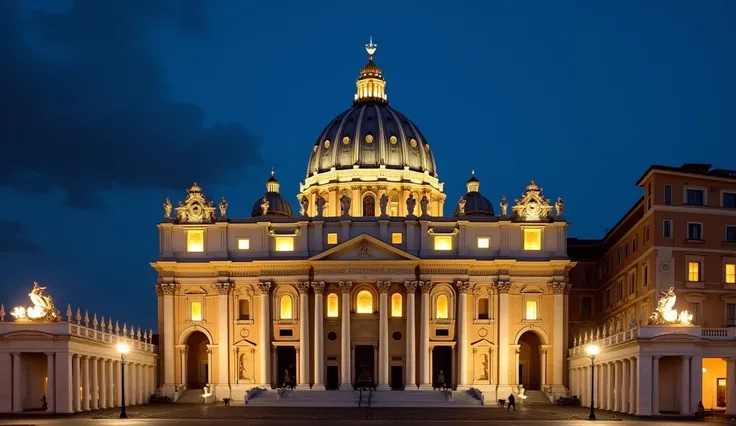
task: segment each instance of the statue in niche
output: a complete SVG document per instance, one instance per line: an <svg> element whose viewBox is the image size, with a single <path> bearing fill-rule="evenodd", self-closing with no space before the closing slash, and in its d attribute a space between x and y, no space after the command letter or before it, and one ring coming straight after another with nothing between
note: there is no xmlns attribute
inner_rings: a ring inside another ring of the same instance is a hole
<svg viewBox="0 0 736 426"><path fill-rule="evenodd" d="M501 215L503 216L507 216L508 204L507 198L504 194L501 199L500 205L501 209Z"/></svg>
<svg viewBox="0 0 736 426"><path fill-rule="evenodd" d="M423 218L424 217L428 216L428 209L430 201L426 194L424 195L423 195L420 201L421 214Z"/></svg>
<svg viewBox="0 0 736 426"><path fill-rule="evenodd" d="M387 216L387 208L389 199L388 197L385 193L381 195L379 202L380 211L380 215L383 217Z"/></svg>
<svg viewBox="0 0 736 426"><path fill-rule="evenodd" d="M169 198L167 196L163 204L164 211L165 213L164 218L168 218L167 219L171 217L172 208L172 204Z"/></svg>
<svg viewBox="0 0 736 426"><path fill-rule="evenodd" d="M489 375L488 356L487 354L482 354L481 365L481 375L480 380L488 380Z"/></svg>
<svg viewBox="0 0 736 426"><path fill-rule="evenodd" d="M460 215L463 215L465 212L465 208L467 201L464 196L461 196L459 201L458 202L458 210Z"/></svg>
<svg viewBox="0 0 736 426"><path fill-rule="evenodd" d="M219 204L220 217L226 217L227 210L228 206L228 202L226 200L223 196Z"/></svg>
<svg viewBox="0 0 736 426"><path fill-rule="evenodd" d="M238 368L238 375L239 379L248 379L247 374L246 364L247 362L247 357L245 353L244 353L240 355L240 356Z"/></svg>
<svg viewBox="0 0 736 426"><path fill-rule="evenodd" d="M410 194L409 199L408 197L406 201L407 211L407 217L413 217L414 215L414 211L416 207L416 200L413 195L414 194Z"/></svg>
<svg viewBox="0 0 736 426"><path fill-rule="evenodd" d="M307 216L307 214L309 202L308 198L306 196L302 196L300 200L300 216Z"/></svg>
<svg viewBox="0 0 736 426"><path fill-rule="evenodd" d="M318 196L315 203L316 204L317 212L317 217L321 218L322 217L324 216L324 210L326 202L326 201L322 196Z"/></svg>
<svg viewBox="0 0 736 426"><path fill-rule="evenodd" d="M343 193L342 197L340 198L341 210L341 215L344 216L349 216L351 200L347 193Z"/></svg>
<svg viewBox="0 0 736 426"><path fill-rule="evenodd" d="M264 196L262 199L261 207L262 211L262 215L267 215L269 207L270 207L270 203L265 195Z"/></svg>
<svg viewBox="0 0 736 426"><path fill-rule="evenodd" d="M555 206L556 213L556 217L562 217L563 213L564 201L562 197L558 197Z"/></svg>
<svg viewBox="0 0 736 426"><path fill-rule="evenodd" d="M368 244L364 243L363 243L360 248L358 256L360 260L367 260L371 258L370 250L369 249Z"/></svg>

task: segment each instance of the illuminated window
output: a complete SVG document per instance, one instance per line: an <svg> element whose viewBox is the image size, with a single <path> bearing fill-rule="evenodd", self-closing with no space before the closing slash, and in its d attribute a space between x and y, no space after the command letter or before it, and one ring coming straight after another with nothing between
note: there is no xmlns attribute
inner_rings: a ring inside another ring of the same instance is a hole
<svg viewBox="0 0 736 426"><path fill-rule="evenodd" d="M536 251L541 250L542 240L542 229L523 229L524 243L524 250L531 251Z"/></svg>
<svg viewBox="0 0 736 426"><path fill-rule="evenodd" d="M399 199L398 195L395 193L391 195L388 207L388 214L391 216L399 216Z"/></svg>
<svg viewBox="0 0 736 426"><path fill-rule="evenodd" d="M337 294L332 293L327 296L327 316L331 318L336 318L339 314L339 300Z"/></svg>
<svg viewBox="0 0 736 426"><path fill-rule="evenodd" d="M394 293L391 298L391 316L394 317L402 317L402 298L401 294L397 293Z"/></svg>
<svg viewBox="0 0 736 426"><path fill-rule="evenodd" d="M239 238L238 241L238 249L241 250L249 250L250 248L250 239L248 238Z"/></svg>
<svg viewBox="0 0 736 426"><path fill-rule="evenodd" d="M286 320L293 319L293 306L292 299L290 295L283 295L280 300L280 319Z"/></svg>
<svg viewBox="0 0 736 426"><path fill-rule="evenodd" d="M201 321L202 319L202 306L201 302L192 302L191 305L191 320L194 321Z"/></svg>
<svg viewBox="0 0 736 426"><path fill-rule="evenodd" d="M537 301L529 300L527 301L526 302L526 319L529 320L536 320L537 318Z"/></svg>
<svg viewBox="0 0 736 426"><path fill-rule="evenodd" d="M372 217L376 216L375 211L375 198L371 195L366 195L363 200L363 216L366 217Z"/></svg>
<svg viewBox="0 0 736 426"><path fill-rule="evenodd" d="M452 236L443 236L435 235L434 238L434 249L437 251L448 251L452 250Z"/></svg>
<svg viewBox="0 0 736 426"><path fill-rule="evenodd" d="M368 313L373 313L372 295L368 290L363 290L358 293L357 298L357 307L356 311L361 314Z"/></svg>
<svg viewBox="0 0 736 426"><path fill-rule="evenodd" d="M392 243L395 244L401 244L402 242L403 234L401 233L392 233Z"/></svg>
<svg viewBox="0 0 736 426"><path fill-rule="evenodd" d="M250 320L250 307L249 300L247 299L240 299L239 302L238 306L239 320Z"/></svg>
<svg viewBox="0 0 736 426"><path fill-rule="evenodd" d="M689 262L688 263L688 281L691 282L699 282L701 281L700 272L700 262L695 261L691 261Z"/></svg>
<svg viewBox="0 0 736 426"><path fill-rule="evenodd" d="M726 264L725 267L725 282L729 284L732 284L736 283L736 264Z"/></svg>
<svg viewBox="0 0 736 426"><path fill-rule="evenodd" d="M490 248L490 237L478 237L477 240L477 248L482 249L486 249Z"/></svg>
<svg viewBox="0 0 736 426"><path fill-rule="evenodd" d="M446 295L438 295L436 302L436 319L449 319L449 306L448 299Z"/></svg>
<svg viewBox="0 0 736 426"><path fill-rule="evenodd" d="M334 245L338 243L338 238L337 233L328 233L327 238L327 244L332 245Z"/></svg>
<svg viewBox="0 0 736 426"><path fill-rule="evenodd" d="M204 230L187 230L186 236L187 238L187 252L204 252Z"/></svg>
<svg viewBox="0 0 736 426"><path fill-rule="evenodd" d="M276 236L275 239L275 251L281 252L294 251L294 236Z"/></svg>

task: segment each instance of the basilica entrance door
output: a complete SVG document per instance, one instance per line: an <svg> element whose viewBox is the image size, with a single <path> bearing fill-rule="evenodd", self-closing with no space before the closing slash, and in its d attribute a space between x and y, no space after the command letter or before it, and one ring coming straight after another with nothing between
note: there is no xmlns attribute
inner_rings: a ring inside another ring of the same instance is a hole
<svg viewBox="0 0 736 426"><path fill-rule="evenodd" d="M339 375L338 366L334 365L335 366L326 366L326 379L325 384L326 390L337 390L339 387L339 378L338 380Z"/></svg>
<svg viewBox="0 0 736 426"><path fill-rule="evenodd" d="M199 331L194 331L187 339L187 344L188 348L186 373L187 375L187 387L190 389L202 389L209 381L209 371L207 347L209 341L206 335Z"/></svg>
<svg viewBox="0 0 736 426"><path fill-rule="evenodd" d="M519 383L523 385L526 390L539 390L541 386L540 341L536 333L527 331L519 339L518 343L520 347L519 360Z"/></svg>
<svg viewBox="0 0 736 426"><path fill-rule="evenodd" d="M354 383L366 381L375 383L376 379L374 369L374 347L371 345L357 345L355 348L355 360Z"/></svg>
<svg viewBox="0 0 736 426"><path fill-rule="evenodd" d="M277 351L277 364L278 370L276 387L280 387L284 385L288 387L296 385L296 349L292 346L278 346ZM287 371L288 373L288 380L287 377Z"/></svg>
<svg viewBox="0 0 736 426"><path fill-rule="evenodd" d="M453 387L452 369L452 348L449 346L434 346L432 354L432 382L434 387L441 387L443 384L438 381L441 372L444 376L444 383L447 387Z"/></svg>

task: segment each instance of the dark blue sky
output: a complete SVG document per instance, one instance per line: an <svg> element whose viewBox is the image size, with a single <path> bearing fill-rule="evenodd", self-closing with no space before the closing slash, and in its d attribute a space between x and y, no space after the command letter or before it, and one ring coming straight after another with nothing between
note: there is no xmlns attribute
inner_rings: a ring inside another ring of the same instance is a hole
<svg viewBox="0 0 736 426"><path fill-rule="evenodd" d="M564 196L571 236L599 237L625 213L642 192L633 184L650 164L712 163L717 167L734 168L736 96L736 1L612 1L608 2L544 1L466 1L453 8L447 1L280 1L276 2L140 0L32 1L0 1L0 141L0 300L8 306L25 303L33 279L47 286L63 312L67 303L130 323L155 327L155 275L148 264L158 253L156 222L162 217L161 201L168 195L176 204L192 181L201 182L209 198L228 197L231 216L246 215L263 190L269 169L274 166L288 200L294 201L312 145L324 126L351 103L355 78L367 59L363 46L371 34L379 46L375 61L384 71L390 103L416 123L432 145L448 198L445 211L451 213L473 167L481 181L481 192L496 203L504 193L517 198L531 178L539 182L548 197Z"/></svg>

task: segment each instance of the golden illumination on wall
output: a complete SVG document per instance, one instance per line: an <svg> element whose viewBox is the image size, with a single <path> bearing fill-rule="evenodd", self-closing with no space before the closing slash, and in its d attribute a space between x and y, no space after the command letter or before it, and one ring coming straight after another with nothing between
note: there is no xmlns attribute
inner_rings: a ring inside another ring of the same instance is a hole
<svg viewBox="0 0 736 426"><path fill-rule="evenodd" d="M327 297L327 317L333 318L337 318L339 315L339 300L337 294L331 292Z"/></svg>
<svg viewBox="0 0 736 426"><path fill-rule="evenodd" d="M732 284L736 283L736 264L726 264L725 267L725 282L729 284Z"/></svg>
<svg viewBox="0 0 736 426"><path fill-rule="evenodd" d="M238 241L238 250L249 250L250 248L250 238L240 238L236 241Z"/></svg>
<svg viewBox="0 0 736 426"><path fill-rule="evenodd" d="M280 299L280 319L284 320L288 320L293 319L293 306L292 299L290 295L283 295Z"/></svg>
<svg viewBox="0 0 736 426"><path fill-rule="evenodd" d="M452 236L446 235L434 235L434 250L439 251L448 251L452 250Z"/></svg>
<svg viewBox="0 0 736 426"><path fill-rule="evenodd" d="M202 303L200 302L191 302L191 320L194 321L201 321L202 319Z"/></svg>
<svg viewBox="0 0 736 426"><path fill-rule="evenodd" d="M536 320L537 318L537 301L532 300L528 300L527 302L526 300L526 306L525 319L530 320Z"/></svg>
<svg viewBox="0 0 736 426"><path fill-rule="evenodd" d="M688 262L688 281L691 282L699 282L700 280L700 263L696 261L692 261Z"/></svg>
<svg viewBox="0 0 736 426"><path fill-rule="evenodd" d="M283 252L294 251L294 236L275 236L275 250L278 252Z"/></svg>
<svg viewBox="0 0 736 426"><path fill-rule="evenodd" d="M332 245L336 245L338 242L338 237L337 233L328 233L327 238L327 244Z"/></svg>
<svg viewBox="0 0 736 426"><path fill-rule="evenodd" d="M403 239L403 234L399 232L395 233L392 233L392 244L401 244Z"/></svg>
<svg viewBox="0 0 736 426"><path fill-rule="evenodd" d="M402 308L403 310L402 301L402 295L399 293L394 293L391 298L391 316L399 318L402 317Z"/></svg>
<svg viewBox="0 0 736 426"><path fill-rule="evenodd" d="M482 249L486 249L490 248L490 237L477 237L477 248Z"/></svg>
<svg viewBox="0 0 736 426"><path fill-rule="evenodd" d="M446 295L438 295L436 302L436 316L435 314L436 319L449 319L449 306L448 299Z"/></svg>
<svg viewBox="0 0 736 426"><path fill-rule="evenodd" d="M360 314L369 313L373 313L372 295L368 290L363 290L358 293L357 298L357 304L356 309L357 313L362 313Z"/></svg>
<svg viewBox="0 0 736 426"><path fill-rule="evenodd" d="M204 252L204 230L197 230L191 229L186 231L186 244L187 252Z"/></svg>
<svg viewBox="0 0 736 426"><path fill-rule="evenodd" d="M542 246L542 229L538 228L524 228L523 231L523 238L524 250L529 251L537 251L541 250Z"/></svg>

